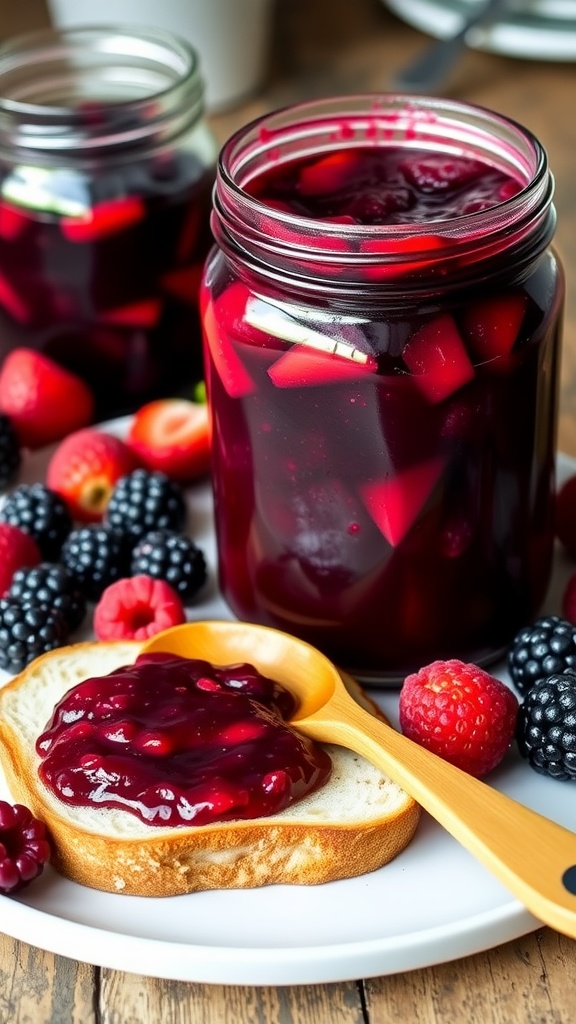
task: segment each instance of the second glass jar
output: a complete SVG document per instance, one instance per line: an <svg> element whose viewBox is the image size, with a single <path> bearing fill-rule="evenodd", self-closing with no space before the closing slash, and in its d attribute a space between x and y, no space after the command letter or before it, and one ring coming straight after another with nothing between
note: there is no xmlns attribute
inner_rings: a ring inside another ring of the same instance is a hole
<svg viewBox="0 0 576 1024"><path fill-rule="evenodd" d="M122 25L25 34L0 46L0 360L19 345L40 350L81 375L93 389L99 418L130 411L152 396L177 393L203 376L198 296L202 264L211 243L209 220L217 147L204 117L203 88L198 56L187 43L167 33Z"/></svg>
<svg viewBox="0 0 576 1024"><path fill-rule="evenodd" d="M207 384L213 422L213 467L220 584L236 616L288 630L321 648L341 666L372 682L392 682L433 659L453 657L485 665L501 655L517 630L538 611L547 589L552 565L557 395L564 276L551 246L555 225L552 178L543 148L528 130L493 112L465 104L403 96L335 98L277 112L247 126L230 139L220 155L212 225L217 244L207 263L201 295Z"/></svg>

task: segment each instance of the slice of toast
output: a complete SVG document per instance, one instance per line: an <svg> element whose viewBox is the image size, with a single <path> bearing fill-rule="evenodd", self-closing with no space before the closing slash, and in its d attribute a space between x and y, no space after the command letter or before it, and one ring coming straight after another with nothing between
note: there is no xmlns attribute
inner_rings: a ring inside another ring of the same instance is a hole
<svg viewBox="0 0 576 1024"><path fill-rule="evenodd" d="M419 820L420 808L400 787L359 755L338 746L327 746L334 765L330 779L323 787L274 816L199 826L158 827L149 825L122 809L72 807L60 800L40 781L35 743L52 716L54 706L69 689L85 678L103 675L136 659L141 645L134 642L85 642L61 648L38 658L0 692L0 758L13 799L30 807L48 828L53 847L52 865L62 874L79 883L105 891L146 896L167 896L209 889L248 888L273 884L316 884L359 875L377 869L399 854L409 844ZM374 713L381 713L354 681L346 680L355 698Z"/></svg>

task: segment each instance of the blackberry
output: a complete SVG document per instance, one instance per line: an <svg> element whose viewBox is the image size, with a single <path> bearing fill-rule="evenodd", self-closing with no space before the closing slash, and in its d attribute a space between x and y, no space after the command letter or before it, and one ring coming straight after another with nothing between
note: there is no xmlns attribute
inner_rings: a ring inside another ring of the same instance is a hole
<svg viewBox="0 0 576 1024"><path fill-rule="evenodd" d="M0 599L0 668L13 673L19 672L38 656L66 644L69 638L69 631L63 615L56 609L45 604L34 604L23 605L20 601L6 597Z"/></svg>
<svg viewBox="0 0 576 1024"><path fill-rule="evenodd" d="M8 416L0 413L0 489L7 487L14 479L21 465L21 451L18 439L11 420Z"/></svg>
<svg viewBox="0 0 576 1024"><path fill-rule="evenodd" d="M153 530L165 529L177 532L183 528L186 516L186 506L183 489L165 474L139 468L118 480L108 503L106 514L106 522L111 528L128 537L133 545L146 534Z"/></svg>
<svg viewBox="0 0 576 1024"><path fill-rule="evenodd" d="M145 535L133 549L130 569L132 575L145 575L168 582L178 594L184 603L191 601L205 582L207 577L206 561L202 550L187 536L167 530L155 530Z"/></svg>
<svg viewBox="0 0 576 1024"><path fill-rule="evenodd" d="M46 604L58 610L63 616L71 633L81 625L86 613L86 600L75 579L62 564L42 563L32 568L19 569L14 574L7 595L24 605L33 604Z"/></svg>
<svg viewBox="0 0 576 1024"><path fill-rule="evenodd" d="M129 548L124 537L104 524L90 524L75 529L68 536L62 547L60 558L61 563L76 582L82 592L88 600L97 601L107 586L128 574L129 562Z"/></svg>
<svg viewBox="0 0 576 1024"><path fill-rule="evenodd" d="M576 779L576 671L570 670L559 674L553 674L536 682L527 692L518 712L516 738L520 753L537 772L562 780Z"/></svg>
<svg viewBox="0 0 576 1024"><path fill-rule="evenodd" d="M576 669L576 626L557 616L550 615L539 619L533 624L522 629L514 639L508 653L508 668L512 681L520 693L524 694L540 679L570 669Z"/></svg>
<svg viewBox="0 0 576 1024"><path fill-rule="evenodd" d="M63 542L73 528L73 521L66 504L58 494L41 483L35 483L30 485L23 484L8 494L0 512L0 520L21 528L35 539L44 559L57 562Z"/></svg>

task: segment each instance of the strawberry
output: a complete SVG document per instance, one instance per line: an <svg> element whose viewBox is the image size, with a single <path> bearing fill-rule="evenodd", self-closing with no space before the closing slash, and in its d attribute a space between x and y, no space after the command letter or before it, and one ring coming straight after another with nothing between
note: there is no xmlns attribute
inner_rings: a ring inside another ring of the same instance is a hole
<svg viewBox="0 0 576 1024"><path fill-rule="evenodd" d="M476 777L484 776L499 764L513 741L519 705L515 694L502 682L477 666L454 659L446 661L436 661L407 676L401 688L399 700L399 718L402 732L414 741L463 770Z"/></svg>
<svg viewBox="0 0 576 1024"><path fill-rule="evenodd" d="M513 348L518 337L526 309L527 301L525 295L520 292L494 296L468 307L462 318L465 333L476 358L481 361L488 361L509 355Z"/></svg>
<svg viewBox="0 0 576 1024"><path fill-rule="evenodd" d="M294 387L319 386L357 379L369 373L374 373L377 368L376 360L368 354L363 362L315 350L304 345L295 345L280 356L268 369L268 375L276 387Z"/></svg>
<svg viewBox="0 0 576 1024"><path fill-rule="evenodd" d="M61 231L70 242L86 243L99 240L121 232L144 220L145 212L143 201L135 196L127 196L100 202L90 209L85 216L80 217L64 216L60 222Z"/></svg>
<svg viewBox="0 0 576 1024"><path fill-rule="evenodd" d="M127 434L127 442L144 466L150 470L163 472L172 479L184 483L207 473L210 465L210 439L208 406L204 403L193 402L186 399L159 399L142 406L133 417Z"/></svg>
<svg viewBox="0 0 576 1024"><path fill-rule="evenodd" d="M431 495L444 467L442 458L434 458L417 465L406 468L395 475L366 483L360 487L360 494L367 510L391 546L397 546L414 523Z"/></svg>
<svg viewBox="0 0 576 1024"><path fill-rule="evenodd" d="M15 572L22 568L32 568L41 562L41 552L35 540L21 528L5 522L0 522L0 598L6 594L11 584Z"/></svg>
<svg viewBox="0 0 576 1024"><path fill-rule="evenodd" d="M64 368L47 356L29 348L20 347L13 350L7 356L0 371L0 412L10 417L22 446L37 448L60 440L69 433L90 423L94 410L94 400L90 389L80 377Z"/></svg>
<svg viewBox="0 0 576 1024"><path fill-rule="evenodd" d="M123 578L108 586L104 591L94 611L94 632L98 640L132 639L143 640L161 631L184 622L185 614L183 605L176 591L165 581L153 579L146 575L137 575L129 578Z"/></svg>
<svg viewBox="0 0 576 1024"><path fill-rule="evenodd" d="M299 193L306 196L324 196L346 188L357 172L358 164L361 159L355 150L341 150L327 155L303 167L299 175L297 188Z"/></svg>
<svg viewBox="0 0 576 1024"><path fill-rule="evenodd" d="M58 447L48 463L46 481L48 487L59 494L65 501L73 518L81 522L100 522L107 507L110 496L118 479L133 471L139 464L137 456L123 440L103 431L89 427L70 434Z"/></svg>
<svg viewBox="0 0 576 1024"><path fill-rule="evenodd" d="M444 314L422 326L407 342L403 351L403 357L407 367L413 375L413 380L430 403L440 402L474 378L474 370L455 322L448 314Z"/></svg>
<svg viewBox="0 0 576 1024"><path fill-rule="evenodd" d="M204 287L201 291L203 333L216 371L227 393L232 397L243 397L255 391L256 387L235 346L233 337L237 335L250 342L250 330L244 322L244 315L249 292L241 283L234 283L228 287L216 301L216 306L207 296L207 291Z"/></svg>

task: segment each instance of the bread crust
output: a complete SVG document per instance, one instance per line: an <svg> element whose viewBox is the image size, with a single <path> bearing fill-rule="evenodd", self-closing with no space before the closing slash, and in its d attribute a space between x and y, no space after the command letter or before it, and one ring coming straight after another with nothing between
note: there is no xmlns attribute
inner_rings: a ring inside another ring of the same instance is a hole
<svg viewBox="0 0 576 1024"><path fill-rule="evenodd" d="M38 760L30 735L27 740L20 735L14 713L24 687L34 687L41 697L44 677L50 678L50 708L63 693L82 678L105 672L135 659L141 646L134 643L76 644L43 656L0 691L0 758L13 799L27 805L48 827L53 847L52 865L62 874L76 882L103 891L143 896L162 897L212 889L250 888L273 884L316 884L352 877L378 869L398 855L411 842L421 813L415 801L379 772L376 783L370 775L370 789L381 787L372 809L353 818L332 821L311 810L308 798L275 816L192 827L163 828L136 825L137 835L119 834L111 825L113 813L103 809L91 812L91 828L85 828L41 782L37 773ZM350 770L364 772L368 762L348 751L329 746L335 772L341 776ZM356 684L352 683L357 698L374 712L381 714ZM63 676L58 695L53 692L60 668ZM75 678L62 670L74 662ZM50 715L35 728L37 736Z"/></svg>

